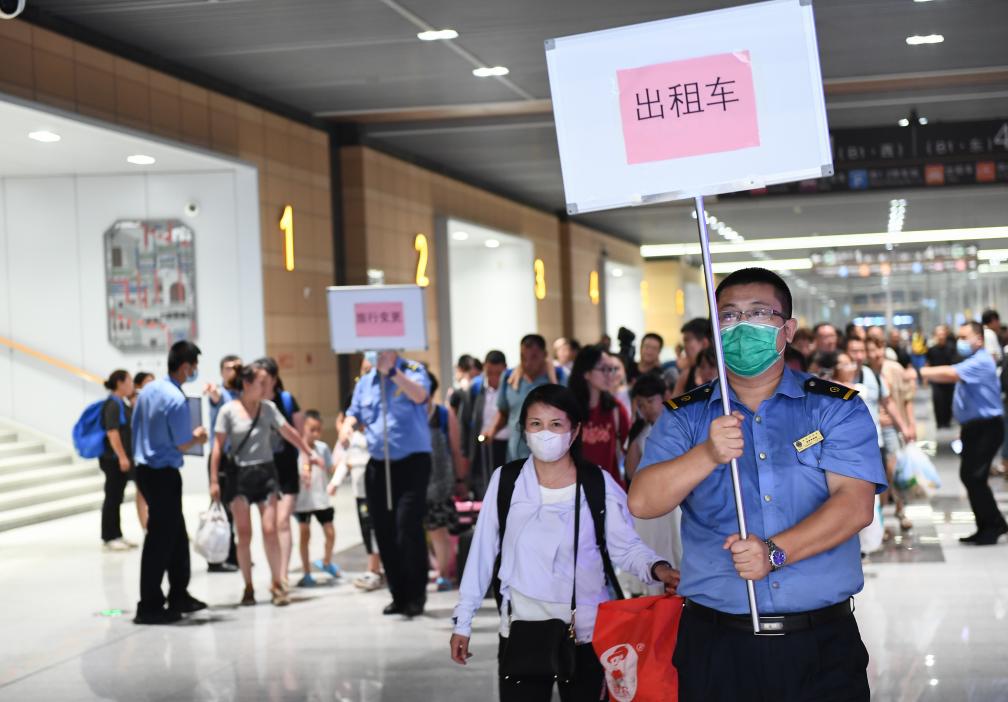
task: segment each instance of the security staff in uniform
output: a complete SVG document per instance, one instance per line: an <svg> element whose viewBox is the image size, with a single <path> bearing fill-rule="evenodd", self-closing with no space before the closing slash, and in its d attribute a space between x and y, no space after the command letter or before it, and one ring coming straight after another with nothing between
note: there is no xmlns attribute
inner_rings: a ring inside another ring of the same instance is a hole
<svg viewBox="0 0 1008 702"><path fill-rule="evenodd" d="M341 428L339 443L348 448L354 426L362 422L371 458L367 466L365 477L367 504L393 601L384 610L385 615L403 614L409 617L422 615L425 606L428 562L425 535L422 523L426 510L426 492L431 469L431 441L426 404L431 389L427 371L419 364L400 358L394 350L368 355L373 368L360 379L355 387L347 417ZM382 409L382 384L387 408L388 449L391 466L392 511L388 509L386 489L384 419Z"/></svg>
<svg viewBox="0 0 1008 702"><path fill-rule="evenodd" d="M687 598L674 655L681 702L870 700L866 671L868 657L852 613L851 597L864 587L857 533L873 520L874 495L887 488L874 423L855 391L785 367L783 351L796 332L791 293L779 275L752 267L729 274L717 288L718 313L733 413L724 417L717 381L671 400L646 442L643 460L631 486L629 505L634 516L654 519L681 505L683 555L679 593ZM749 537L740 540L729 464L737 458ZM754 581L761 633L754 636L744 580Z"/></svg>

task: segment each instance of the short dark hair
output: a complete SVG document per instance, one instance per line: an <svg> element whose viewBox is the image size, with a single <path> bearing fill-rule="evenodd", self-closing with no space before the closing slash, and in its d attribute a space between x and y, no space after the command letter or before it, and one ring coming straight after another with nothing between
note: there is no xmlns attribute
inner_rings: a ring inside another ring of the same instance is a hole
<svg viewBox="0 0 1008 702"><path fill-rule="evenodd" d="M836 327L832 324L827 322L820 322L814 326L813 330L813 334L818 335L821 328L827 327L831 328L839 337L839 332Z"/></svg>
<svg viewBox="0 0 1008 702"><path fill-rule="evenodd" d="M782 313L786 319L792 318L793 302L791 293L785 281L777 274L767 269L758 267L751 267L734 271L725 277L716 288L715 297L719 301L723 291L731 287L752 284L765 284L773 287L782 306Z"/></svg>
<svg viewBox="0 0 1008 702"><path fill-rule="evenodd" d="M168 355L168 371L174 374L184 363L198 364L198 358L201 352L198 346L192 342L187 340L181 340L173 344L170 349Z"/></svg>
<svg viewBox="0 0 1008 702"><path fill-rule="evenodd" d="M224 366L229 363L241 360L239 356L232 354L230 354L223 357L220 362L220 369L223 370Z"/></svg>
<svg viewBox="0 0 1008 702"><path fill-rule="evenodd" d="M471 354L462 354L457 360L456 367L466 372L473 370L476 360Z"/></svg>
<svg viewBox="0 0 1008 702"><path fill-rule="evenodd" d="M585 411L580 405L572 392L567 388L557 384L546 384L537 387L530 391L522 405L519 416L518 430L523 432L530 407L536 404L545 404L556 408L564 412L573 427L579 425L583 426L585 422ZM576 463L581 460L581 436L580 432L570 448L570 454Z"/></svg>
<svg viewBox="0 0 1008 702"><path fill-rule="evenodd" d="M855 342L859 342L867 346L866 339L858 336L845 336L842 346L843 351L848 351L850 343Z"/></svg>
<svg viewBox="0 0 1008 702"><path fill-rule="evenodd" d="M984 335L984 330L982 324L971 320L972 321L967 321L961 326L966 326L970 327L977 336L983 341Z"/></svg>
<svg viewBox="0 0 1008 702"><path fill-rule="evenodd" d="M784 355L785 363L793 361L797 362L802 372L807 372L809 365L809 360L799 351L789 344L785 346Z"/></svg>
<svg viewBox="0 0 1008 702"><path fill-rule="evenodd" d="M438 389L439 387L439 382L435 374L431 372L427 366L425 365L430 384L428 398L432 398Z"/></svg>
<svg viewBox="0 0 1008 702"><path fill-rule="evenodd" d="M872 345L884 349L886 348L886 342L873 336L868 336L864 341L866 345Z"/></svg>
<svg viewBox="0 0 1008 702"><path fill-rule="evenodd" d="M709 346L698 353L695 362L694 367L697 368L703 363L713 368L717 369L717 356L714 348Z"/></svg>
<svg viewBox="0 0 1008 702"><path fill-rule="evenodd" d="M813 331L806 327L802 327L797 329L794 337L793 342L804 341L814 341L815 337Z"/></svg>
<svg viewBox="0 0 1008 702"><path fill-rule="evenodd" d="M658 342L660 347L664 348L664 340L662 336L657 333L653 332L645 333L641 340L641 346L647 339L653 339Z"/></svg>
<svg viewBox="0 0 1008 702"><path fill-rule="evenodd" d="M812 358L811 363L822 369L828 369L832 370L837 365L838 353L835 351L817 351Z"/></svg>
<svg viewBox="0 0 1008 702"><path fill-rule="evenodd" d="M638 378L630 389L630 395L631 399L639 397L652 397L658 395L664 395L668 388L662 377L654 373L645 373Z"/></svg>
<svg viewBox="0 0 1008 702"><path fill-rule="evenodd" d="M544 337L539 334L534 333L525 335L521 340L520 345L522 347L529 347L534 346L539 348L544 351L546 350L546 342Z"/></svg>
<svg viewBox="0 0 1008 702"><path fill-rule="evenodd" d="M680 329L681 335L689 334L698 339L706 338L713 341L712 326L710 320L706 318L694 318L685 323Z"/></svg>
<svg viewBox="0 0 1008 702"><path fill-rule="evenodd" d="M848 338L854 336L854 332L862 330L860 325L853 322L847 324L844 332L844 336Z"/></svg>
<svg viewBox="0 0 1008 702"><path fill-rule="evenodd" d="M485 357L484 364L505 365L506 367L506 356L501 350L490 350Z"/></svg>
<svg viewBox="0 0 1008 702"><path fill-rule="evenodd" d="M149 378L153 378L155 374L145 371L139 371L133 377L135 388L139 389L139 386L143 384Z"/></svg>
<svg viewBox="0 0 1008 702"><path fill-rule="evenodd" d="M104 387L111 392L114 392L119 383L123 382L130 377L128 371L119 369L112 372L104 383Z"/></svg>
<svg viewBox="0 0 1008 702"><path fill-rule="evenodd" d="M993 309L988 309L983 311L981 318L982 325L986 326L993 321L1000 321L999 315L997 311Z"/></svg>
<svg viewBox="0 0 1008 702"><path fill-rule="evenodd" d="M579 341L573 338L567 338L567 342L570 347L572 352L575 353L579 351L582 347Z"/></svg>
<svg viewBox="0 0 1008 702"><path fill-rule="evenodd" d="M315 409L308 409L303 412L304 418L307 419L312 419L317 421L321 423L322 419L321 415L319 411Z"/></svg>

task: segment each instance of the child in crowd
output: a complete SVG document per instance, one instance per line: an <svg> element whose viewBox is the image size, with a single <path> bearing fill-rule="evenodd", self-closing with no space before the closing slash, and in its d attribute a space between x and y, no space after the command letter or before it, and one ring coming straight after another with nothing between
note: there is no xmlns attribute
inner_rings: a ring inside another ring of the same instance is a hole
<svg viewBox="0 0 1008 702"><path fill-rule="evenodd" d="M334 513L326 487L334 471L334 457L328 446L321 440L322 422L319 411L309 410L304 413L303 436L306 444L313 447L324 463L324 467L314 466L303 455L298 458L302 484L295 506L295 517L299 525L300 535L299 545L304 575L297 584L298 587L311 587L317 584L311 573L311 563L309 555L310 531L310 521L313 514L322 527L325 539L323 559L315 561L315 567L335 578L340 576L339 568L331 562L335 542ZM336 449L338 462L344 462L343 449L337 444Z"/></svg>
<svg viewBox="0 0 1008 702"><path fill-rule="evenodd" d="M349 471L357 510L363 543L368 557L367 571L353 580L354 586L364 591L373 591L383 588L386 583L367 505L365 479L366 468L370 457L362 425L358 423L355 427L342 460L338 462L336 470L328 487L328 494L333 497ZM343 414L337 420L336 429L338 433L342 426Z"/></svg>

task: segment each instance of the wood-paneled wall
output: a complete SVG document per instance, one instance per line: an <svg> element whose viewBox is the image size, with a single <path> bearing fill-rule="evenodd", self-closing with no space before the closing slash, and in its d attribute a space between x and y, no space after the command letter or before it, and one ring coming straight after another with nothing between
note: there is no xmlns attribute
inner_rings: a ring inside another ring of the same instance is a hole
<svg viewBox="0 0 1008 702"><path fill-rule="evenodd" d="M326 415L328 427L341 402L334 357L329 348L325 287L333 283L332 226L329 141L327 133L173 77L20 20L0 21L0 92L242 159L258 167L267 353L279 360L284 380L304 408L316 407ZM296 269L290 273L283 267L283 236L277 226L285 204L294 207L296 239Z"/></svg>

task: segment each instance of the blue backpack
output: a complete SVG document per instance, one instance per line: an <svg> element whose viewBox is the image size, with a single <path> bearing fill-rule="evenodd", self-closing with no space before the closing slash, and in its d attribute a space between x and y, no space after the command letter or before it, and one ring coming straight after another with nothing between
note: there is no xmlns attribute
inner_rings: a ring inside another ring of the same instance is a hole
<svg viewBox="0 0 1008 702"><path fill-rule="evenodd" d="M87 406L74 426L72 432L73 445L82 458L99 458L104 452L104 444L106 436L106 430L102 425L103 408L108 398L94 402ZM120 410L120 425L126 424L125 407L123 401L115 396Z"/></svg>

